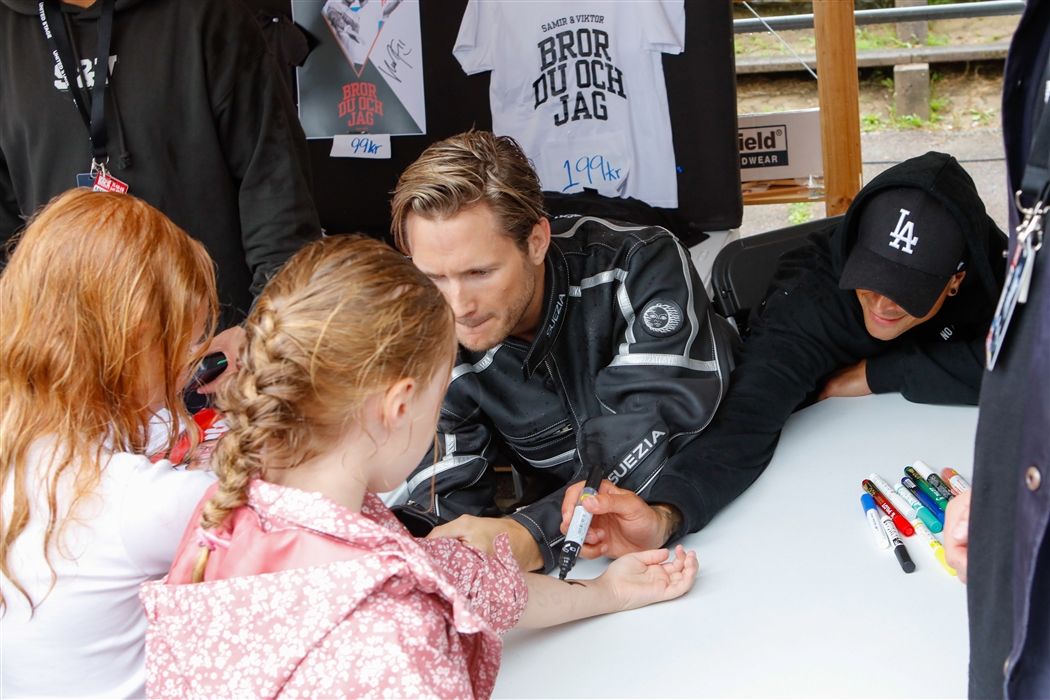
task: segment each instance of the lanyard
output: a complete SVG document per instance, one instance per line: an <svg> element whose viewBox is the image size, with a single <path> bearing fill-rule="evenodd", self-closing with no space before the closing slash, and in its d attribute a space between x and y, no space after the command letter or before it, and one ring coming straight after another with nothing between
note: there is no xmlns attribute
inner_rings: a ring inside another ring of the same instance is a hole
<svg viewBox="0 0 1050 700"><path fill-rule="evenodd" d="M987 369L993 371L1016 307L1027 302L1036 257L1043 244L1045 218L1050 211L1050 109L1045 98L1050 96L1050 61L1039 86L1043 103L1036 118L1029 154L1020 189L1015 194L1015 203L1022 222L1016 228L1012 258L1007 270L1004 284L985 344Z"/></svg>
<svg viewBox="0 0 1050 700"><path fill-rule="evenodd" d="M1019 210L1023 215L1028 213L1023 204L1022 198L1029 203L1047 204L1047 187L1050 182L1050 108L1045 99L1050 91L1050 58L1046 66L1036 100L1041 100L1039 116L1035 123L1027 164L1022 179L1021 188L1016 197Z"/></svg>
<svg viewBox="0 0 1050 700"><path fill-rule="evenodd" d="M107 144L108 138L105 121L105 91L109 73L109 59L115 0L103 0L101 15L98 21L98 56L95 63L95 78L91 93L91 105L86 107L76 84L80 71L73 54L70 36L61 14L59 0L40 0L38 7L41 24L52 49L53 55L68 86L70 94L88 130L92 146L92 172L107 172L108 153Z"/></svg>

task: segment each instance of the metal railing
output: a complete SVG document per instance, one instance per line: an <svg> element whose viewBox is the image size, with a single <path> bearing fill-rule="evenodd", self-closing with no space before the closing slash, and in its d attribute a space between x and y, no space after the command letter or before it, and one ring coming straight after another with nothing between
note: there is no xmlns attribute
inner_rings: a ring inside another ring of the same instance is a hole
<svg viewBox="0 0 1050 700"><path fill-rule="evenodd" d="M1021 14L1025 8L1024 0L991 0L983 2L959 3L952 4L864 10L855 11L855 25L861 25L921 21ZM813 28L815 17L811 14L792 15L764 17L764 21L774 30L789 30ZM734 33L766 32L766 28L760 19L753 18L734 20Z"/></svg>

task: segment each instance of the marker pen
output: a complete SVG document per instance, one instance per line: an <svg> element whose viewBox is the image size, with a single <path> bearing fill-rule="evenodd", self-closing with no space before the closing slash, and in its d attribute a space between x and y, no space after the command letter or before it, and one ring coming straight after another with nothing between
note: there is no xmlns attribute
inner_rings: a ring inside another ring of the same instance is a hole
<svg viewBox="0 0 1050 700"><path fill-rule="evenodd" d="M862 486L873 498L879 507L892 521L896 526L895 530L897 529L906 536L910 536L914 534L914 530L910 523L896 510L870 480L865 479L862 483Z"/></svg>
<svg viewBox="0 0 1050 700"><path fill-rule="evenodd" d="M970 485L964 477L954 470L950 468L946 468L941 471L941 478L948 482L956 496L959 495L970 488Z"/></svg>
<svg viewBox="0 0 1050 700"><path fill-rule="evenodd" d="M939 495L947 501L951 500L954 496L951 490L948 486L926 463L921 460L916 460L914 466L916 470Z"/></svg>
<svg viewBox="0 0 1050 700"><path fill-rule="evenodd" d="M923 524L920 520L916 519L913 522L917 536L928 545L936 559L950 575L956 576L957 572L947 563L945 550L943 546Z"/></svg>
<svg viewBox="0 0 1050 700"><path fill-rule="evenodd" d="M876 545L881 549L889 549L890 543L880 524L879 515L874 501L870 494L865 493L861 497L861 502L872 530Z"/></svg>
<svg viewBox="0 0 1050 700"><path fill-rule="evenodd" d="M949 485L936 474L932 474L925 478L932 488L947 501L949 501L956 496L955 495Z"/></svg>
<svg viewBox="0 0 1050 700"><path fill-rule="evenodd" d="M578 499L567 531L559 558L559 579L564 580L577 561L581 547L584 542L593 515L583 507L583 502L586 498L596 496L602 479L602 470L600 456L596 455L597 450L592 450L592 445L588 444L587 457L590 464L590 469L583 489Z"/></svg>
<svg viewBox="0 0 1050 700"><path fill-rule="evenodd" d="M936 491L913 467L906 467L904 471L908 477L912 479L919 489L937 504L938 508L942 511L947 507L947 500Z"/></svg>
<svg viewBox="0 0 1050 700"><path fill-rule="evenodd" d="M896 510L910 522L913 518L913 509L911 505L894 492L893 487L888 483L878 474L873 472L869 477L876 487L890 502Z"/></svg>
<svg viewBox="0 0 1050 700"><path fill-rule="evenodd" d="M941 532L943 528L942 523L932 511L915 497L903 484L897 484L894 489L898 496L906 502L914 511L918 519L922 521L933 532Z"/></svg>
<svg viewBox="0 0 1050 700"><path fill-rule="evenodd" d="M915 565L910 558L906 548L893 522L884 511L881 515L881 521L893 546L894 553L903 571L910 574L915 571Z"/></svg>
<svg viewBox="0 0 1050 700"><path fill-rule="evenodd" d="M902 485L918 500L931 511L943 526L945 516L943 511L936 502L909 477L904 477L901 481Z"/></svg>

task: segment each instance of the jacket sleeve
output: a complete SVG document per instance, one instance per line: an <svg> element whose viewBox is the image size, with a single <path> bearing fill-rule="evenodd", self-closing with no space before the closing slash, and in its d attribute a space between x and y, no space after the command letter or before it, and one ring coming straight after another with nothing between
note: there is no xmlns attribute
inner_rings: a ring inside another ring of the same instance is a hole
<svg viewBox="0 0 1050 700"><path fill-rule="evenodd" d="M464 649L452 642L458 632L445 618L441 608L448 604L420 590L397 590L396 585L393 592L385 590L373 593L322 638L314 643L297 641L306 645L306 652L277 693L283 697L339 697L343 698L410 697L473 697L467 655L473 648Z"/></svg>
<svg viewBox="0 0 1050 700"><path fill-rule="evenodd" d="M800 254L801 268L788 272L788 278L775 288L760 315L752 315L752 335L741 348L740 362L732 374L729 391L712 422L703 433L671 458L646 499L650 502L663 502L677 506L684 516L682 534L702 528L720 510L745 490L765 469L773 455L781 430L793 411L817 389L820 379L836 368L858 361L842 352L826 333L846 323L847 307L835 303L826 290L838 291L824 269L809 270L805 257L813 252Z"/></svg>
<svg viewBox="0 0 1050 700"><path fill-rule="evenodd" d="M253 274L251 292L257 295L271 275L302 246L320 235L320 225L310 189L309 163L305 138L287 87L254 19L240 3L218 3L215 22L232 22L239 41L229 41L230 27L212 27L209 45L215 47L209 65L214 67L214 75L209 77L216 126L231 175L239 185L238 200L240 213L242 242L247 263Z"/></svg>
<svg viewBox="0 0 1050 700"><path fill-rule="evenodd" d="M909 342L886 353L869 359L866 366L866 375L869 387L873 393L899 392L909 401L920 403L977 405L984 369L984 337L979 337L968 341L919 343Z"/></svg>
<svg viewBox="0 0 1050 700"><path fill-rule="evenodd" d="M728 385L732 354L722 326L716 325L706 292L685 249L672 236L661 236L638 242L626 258L619 285L612 287L614 303L618 306L617 320L611 336L611 361L596 374L594 390L603 412L583 422L578 433L578 455L592 454L601 461L605 477L622 488L635 490L651 503L647 490L668 460L709 424ZM539 544L548 571L555 565L555 549L563 539L560 530L562 489L511 515L531 531ZM588 294L600 292L581 289L584 304Z"/></svg>
<svg viewBox="0 0 1050 700"><path fill-rule="evenodd" d="M478 409L475 400L477 385L473 373L464 370L468 365L459 365L453 371L453 378L443 401L435 444L408 478L408 501L391 509L414 536L423 537L435 526L466 514L482 517L500 517L500 511L495 504L496 478L493 468L499 451L492 438L492 429L484 415Z"/></svg>
<svg viewBox="0 0 1050 700"><path fill-rule="evenodd" d="M8 244L24 223L22 219L5 155L0 151L0 271L5 267L9 256Z"/></svg>
<svg viewBox="0 0 1050 700"><path fill-rule="evenodd" d="M494 542L495 557L489 556L468 545L449 538L417 539L417 543L425 550L435 564L463 596L470 600L473 612L486 621L500 635L518 623L528 601L528 586L511 549L508 535L500 534Z"/></svg>

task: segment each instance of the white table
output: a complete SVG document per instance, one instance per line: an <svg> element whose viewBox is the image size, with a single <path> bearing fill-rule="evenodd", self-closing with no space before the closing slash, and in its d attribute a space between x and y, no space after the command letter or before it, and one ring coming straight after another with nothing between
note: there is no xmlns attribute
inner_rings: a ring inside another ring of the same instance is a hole
<svg viewBox="0 0 1050 700"><path fill-rule="evenodd" d="M965 697L967 689L968 638L965 587L945 572L916 537L904 538L917 572L904 575L891 551L876 548L860 503L861 483L874 470L888 480L899 481L904 467L921 458L937 471L948 466L970 477L977 408L928 406L909 403L897 394L825 401L795 414L787 423L773 461L758 481L700 532L685 538L683 545L697 551L701 571L692 591L676 601L544 630L513 630L504 637L503 663L493 697ZM581 562L573 572L580 579L599 575L607 561Z"/></svg>

